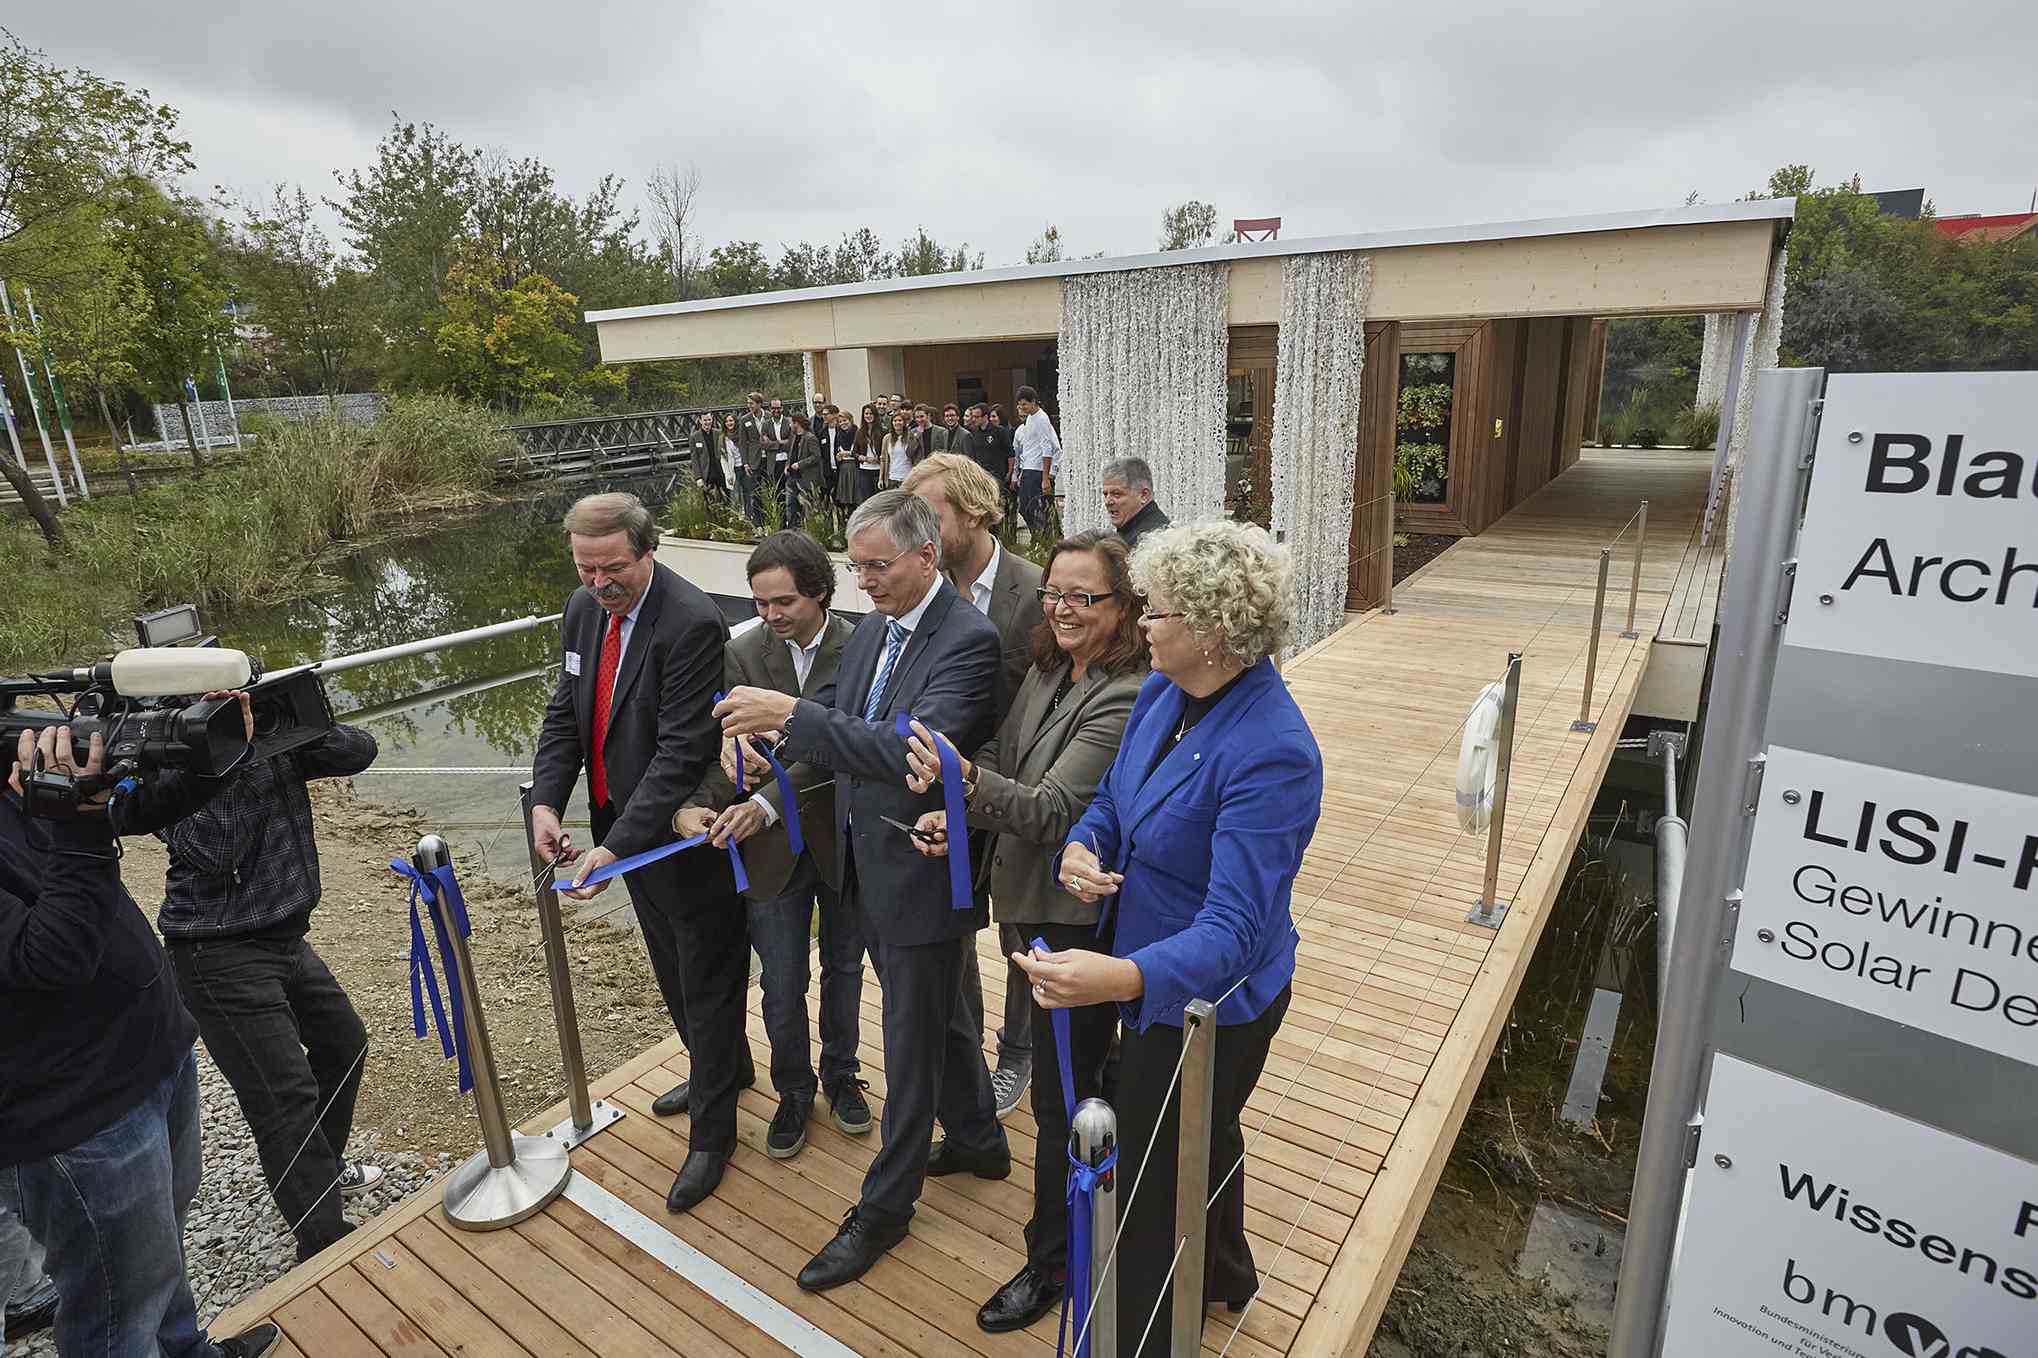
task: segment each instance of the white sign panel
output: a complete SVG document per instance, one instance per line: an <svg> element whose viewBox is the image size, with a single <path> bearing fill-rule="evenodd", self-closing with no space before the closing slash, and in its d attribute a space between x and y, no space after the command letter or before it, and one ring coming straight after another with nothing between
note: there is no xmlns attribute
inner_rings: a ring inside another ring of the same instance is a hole
<svg viewBox="0 0 2038 1358"><path fill-rule="evenodd" d="M2024 1358L2038 1352L2038 1166L1722 1054L1715 1061L1701 1147L1674 1272L1663 1354L1671 1358Z"/></svg>
<svg viewBox="0 0 2038 1358"><path fill-rule="evenodd" d="M1785 642L1794 646L2038 677L2038 373L1835 375L1828 380Z"/></svg>
<svg viewBox="0 0 2038 1358"><path fill-rule="evenodd" d="M1780 747L1771 747L1763 779L1731 964L1734 969L2022 1061L2038 1065L2038 799Z"/></svg>

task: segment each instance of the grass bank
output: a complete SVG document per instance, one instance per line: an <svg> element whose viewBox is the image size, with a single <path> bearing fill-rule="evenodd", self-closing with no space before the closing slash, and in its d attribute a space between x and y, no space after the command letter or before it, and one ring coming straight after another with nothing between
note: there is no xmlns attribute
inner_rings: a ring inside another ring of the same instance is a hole
<svg viewBox="0 0 2038 1358"><path fill-rule="evenodd" d="M69 546L55 556L26 517L0 524L0 670L60 662L119 644L109 630L136 613L186 601L211 612L288 595L299 588L306 568L337 543L360 540L411 516L482 499L493 484L495 459L516 449L489 411L442 396L399 397L372 427L325 419L277 427L231 464L128 495L79 502L61 516Z"/></svg>

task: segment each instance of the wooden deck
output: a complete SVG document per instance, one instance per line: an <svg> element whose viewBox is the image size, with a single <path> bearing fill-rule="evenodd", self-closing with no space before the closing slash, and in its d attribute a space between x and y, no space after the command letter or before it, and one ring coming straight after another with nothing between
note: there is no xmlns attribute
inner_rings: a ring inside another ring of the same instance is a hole
<svg viewBox="0 0 2038 1358"><path fill-rule="evenodd" d="M1396 591L1396 615L1367 614L1284 667L1325 751L1324 814L1294 895L1302 948L1291 1009L1247 1116L1248 1225L1266 1287L1242 1319L1213 1312L1203 1350L1260 1357L1364 1354L1585 823L1659 626L1694 565L1692 528L1706 487L1703 456L1594 452L1485 534L1455 546ZM576 1170L860 1355L1049 1358L1056 1321L1000 1337L977 1331L974 1309L1021 1264L1035 1128L1023 1108L1006 1123L1016 1165L1008 1182L930 1180L910 1237L863 1280L818 1298L799 1293L792 1278L853 1202L875 1138L846 1138L818 1117L798 1158L772 1162L761 1147L774 1099L761 1087L742 1096L740 1147L719 1194L683 1218L663 1213L663 1195L686 1152L685 1125L651 1117L648 1102L686 1071L684 1055L671 1039L597 1082L630 1115L572 1153ZM429 1189L229 1312L219 1332L271 1315L304 1355L772 1355L793 1352L565 1200L513 1230L478 1236L450 1229ZM1498 932L1465 922L1480 889L1485 838L1456 830L1453 789L1460 723L1483 685L1502 676L1508 650L1524 651L1517 744L1499 891L1512 906ZM1598 552L1646 495L1656 550L1645 563L1638 641L1621 640L1628 556L1617 550L1592 705L1598 731L1575 735ZM865 988L865 1063L876 1105L886 1092L875 977ZM983 976L994 991L1005 974L986 933ZM750 1036L761 1071L768 1057L753 992Z"/></svg>

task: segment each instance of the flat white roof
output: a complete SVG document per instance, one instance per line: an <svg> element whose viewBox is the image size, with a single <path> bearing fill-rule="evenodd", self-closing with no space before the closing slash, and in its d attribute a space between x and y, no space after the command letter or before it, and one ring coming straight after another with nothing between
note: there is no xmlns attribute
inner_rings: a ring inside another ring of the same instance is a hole
<svg viewBox="0 0 2038 1358"><path fill-rule="evenodd" d="M896 292L1261 257L1450 244L1764 220L1791 220L1794 216L1794 197L1654 210L1271 241L1228 244L1193 249L889 279L585 312L584 320L594 322L695 313Z"/></svg>

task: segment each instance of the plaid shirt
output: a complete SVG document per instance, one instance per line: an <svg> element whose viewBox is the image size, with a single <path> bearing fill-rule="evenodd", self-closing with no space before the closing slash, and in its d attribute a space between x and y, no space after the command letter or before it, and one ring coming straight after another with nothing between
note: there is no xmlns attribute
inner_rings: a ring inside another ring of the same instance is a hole
<svg viewBox="0 0 2038 1358"><path fill-rule="evenodd" d="M257 932L309 912L320 899L320 873L306 782L316 778L349 776L368 768L378 754L375 738L358 728L337 724L322 740L242 769L229 785L200 810L156 833L171 849L166 896L157 924L165 939L218 938Z"/></svg>

